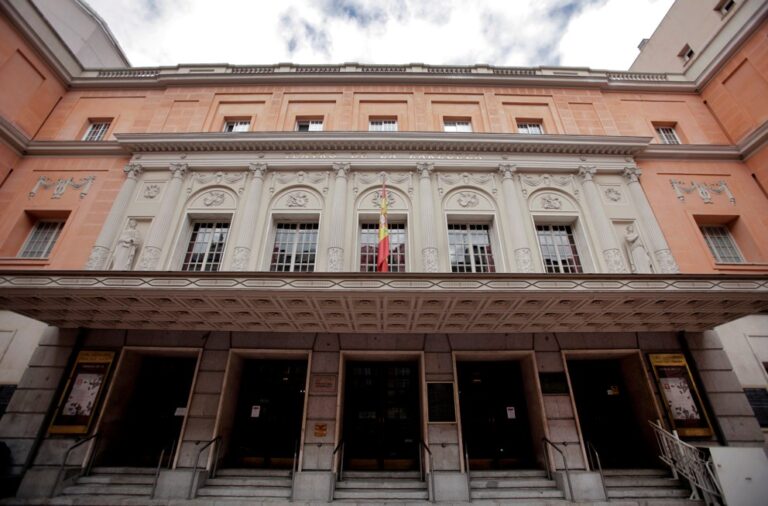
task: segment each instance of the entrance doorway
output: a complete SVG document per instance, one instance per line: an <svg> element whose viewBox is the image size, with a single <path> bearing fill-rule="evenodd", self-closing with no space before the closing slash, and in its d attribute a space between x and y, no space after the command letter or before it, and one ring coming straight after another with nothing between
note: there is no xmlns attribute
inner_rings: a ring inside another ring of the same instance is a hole
<svg viewBox="0 0 768 506"><path fill-rule="evenodd" d="M420 378L418 364L414 362L367 362L349 361L346 366L344 400L343 436L344 442L344 465L345 469L386 470L418 470L421 433L421 414L419 398Z"/></svg>
<svg viewBox="0 0 768 506"><path fill-rule="evenodd" d="M492 469L529 468L535 467L536 461L533 450L529 411L520 363L516 361L465 361L457 363L460 409L463 440L467 448L472 469Z"/></svg>
<svg viewBox="0 0 768 506"><path fill-rule="evenodd" d="M267 468L288 469L292 467L294 455L298 447L301 432L306 384L307 364L306 360L283 360L247 359L242 361L242 373L234 416L234 420L225 465L232 467L247 468Z"/></svg>
<svg viewBox="0 0 768 506"><path fill-rule="evenodd" d="M127 351L123 361L99 429L101 435L95 462L102 466L120 466L153 467L157 465L162 450L170 459L177 445L183 423L198 356L175 356L145 355Z"/></svg>
<svg viewBox="0 0 768 506"><path fill-rule="evenodd" d="M606 468L658 467L658 461L653 452L656 444L648 426L647 419L655 419L652 400L639 356L629 356L618 359L571 359L567 361L569 374L583 439L593 445L599 454L602 465Z"/></svg>

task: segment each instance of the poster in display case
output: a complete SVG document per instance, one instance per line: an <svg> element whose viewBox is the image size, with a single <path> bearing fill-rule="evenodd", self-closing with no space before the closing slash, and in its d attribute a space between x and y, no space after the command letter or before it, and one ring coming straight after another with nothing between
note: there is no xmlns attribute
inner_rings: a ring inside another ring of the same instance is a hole
<svg viewBox="0 0 768 506"><path fill-rule="evenodd" d="M709 437L713 435L712 428L695 384L692 377L685 358L682 354L650 354L649 357L657 384L664 400L666 409L673 428L682 437Z"/></svg>
<svg viewBox="0 0 768 506"><path fill-rule="evenodd" d="M49 428L49 434L84 434L88 433L100 400L106 387L107 379L116 353L108 351L82 351L78 354L77 359L68 379L67 385L60 399L56 412Z"/></svg>

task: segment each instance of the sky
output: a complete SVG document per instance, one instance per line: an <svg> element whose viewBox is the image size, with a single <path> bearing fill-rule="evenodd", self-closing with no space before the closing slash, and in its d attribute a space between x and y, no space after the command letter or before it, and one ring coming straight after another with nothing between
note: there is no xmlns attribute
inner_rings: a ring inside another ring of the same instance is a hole
<svg viewBox="0 0 768 506"><path fill-rule="evenodd" d="M133 66L157 66L191 63L268 64L283 62L306 64L355 62L385 64L423 63L437 65L468 65L483 63L499 66L570 66L596 69L627 70L637 55L639 42L651 35L674 0L86 0L107 23Z"/></svg>

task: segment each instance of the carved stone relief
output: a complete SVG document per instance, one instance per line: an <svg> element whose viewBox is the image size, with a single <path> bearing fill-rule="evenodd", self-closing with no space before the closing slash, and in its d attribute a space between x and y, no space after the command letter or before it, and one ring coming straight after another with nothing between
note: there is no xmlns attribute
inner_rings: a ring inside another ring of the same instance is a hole
<svg viewBox="0 0 768 506"><path fill-rule="evenodd" d="M294 192L287 195L286 205L291 208L305 208L309 201L309 196L304 192Z"/></svg>
<svg viewBox="0 0 768 506"><path fill-rule="evenodd" d="M191 194L196 187L203 187L209 185L213 185L228 186L238 193L242 193L244 189L244 185L246 180L247 170L235 172L227 172L219 171L214 173L210 172L193 172L187 187L187 193Z"/></svg>
<svg viewBox="0 0 768 506"><path fill-rule="evenodd" d="M206 207L217 207L222 205L226 199L226 193L222 191L211 191L203 196L203 202Z"/></svg>
<svg viewBox="0 0 768 506"><path fill-rule="evenodd" d="M437 175L438 191L440 195L443 195L447 187L452 187L461 185L466 186L474 185L482 187L490 188L492 194L497 194L497 187L494 173L463 173L459 174L453 173L439 172Z"/></svg>
<svg viewBox="0 0 768 506"><path fill-rule="evenodd" d="M550 194L546 194L541 197L540 202L541 206L545 209L556 210L560 210L562 207L562 203L559 197Z"/></svg>
<svg viewBox="0 0 768 506"><path fill-rule="evenodd" d="M234 209L236 206L236 198L234 194L227 190L221 189L210 189L212 190L205 191L194 198L189 205L189 208L196 208L200 209L205 208L219 208Z"/></svg>
<svg viewBox="0 0 768 506"><path fill-rule="evenodd" d="M603 186L603 194L608 203L619 203L623 201L623 194L617 187L613 186Z"/></svg>
<svg viewBox="0 0 768 506"><path fill-rule="evenodd" d="M670 183L679 201L685 202L685 195L697 191L699 196L705 204L713 204L712 193L719 195L726 194L731 205L735 205L736 201L734 196L723 179L713 184L701 182L691 181L690 186L679 180L670 179Z"/></svg>
<svg viewBox="0 0 768 506"><path fill-rule="evenodd" d="M457 201L460 206L466 208L473 208L478 206L479 202L479 198L477 194L473 192L460 192L457 197Z"/></svg>
<svg viewBox="0 0 768 506"><path fill-rule="evenodd" d="M156 198L160 194L161 190L161 185L154 183L150 184L147 184L144 188L142 196L146 200L152 200Z"/></svg>
<svg viewBox="0 0 768 506"><path fill-rule="evenodd" d="M557 188L562 190L571 195L578 200L579 198L579 190L573 175L554 175L544 174L542 175L520 175L521 189L524 197L528 198L529 192L529 188L535 189L542 188Z"/></svg>
<svg viewBox="0 0 768 506"><path fill-rule="evenodd" d="M234 250L232 265L232 271L244 271L247 269L250 258L251 249L247 247L236 247Z"/></svg>
<svg viewBox="0 0 768 506"><path fill-rule="evenodd" d="M380 208L381 204L382 190L378 190L373 192L372 196L371 203L374 208ZM396 202L396 199L393 193L387 191L387 205L390 209L394 207Z"/></svg>
<svg viewBox="0 0 768 506"><path fill-rule="evenodd" d="M322 185L321 190L323 194L327 194L330 180L330 171L312 171L308 172L304 171L278 171L276 170L271 172L269 191L274 194L278 185L303 184Z"/></svg>
<svg viewBox="0 0 768 506"><path fill-rule="evenodd" d="M388 172L384 171L376 172L364 172L352 171L352 182L354 195L357 196L360 190L360 185L367 185L376 184L378 185L385 184L389 187L394 186L400 189L405 188L409 196L413 197L413 172Z"/></svg>
<svg viewBox="0 0 768 506"><path fill-rule="evenodd" d="M55 182L46 176L40 176L40 177L28 195L29 199L35 197L41 188L44 189L55 188L50 199L61 199L69 186L80 191L80 199L83 199L88 193L96 177L94 176L87 176L80 179L77 183L72 177L66 178L58 178Z"/></svg>
<svg viewBox="0 0 768 506"><path fill-rule="evenodd" d="M531 250L528 248L522 248L515 250L514 254L516 266L518 272L529 273L534 272L532 256Z"/></svg>

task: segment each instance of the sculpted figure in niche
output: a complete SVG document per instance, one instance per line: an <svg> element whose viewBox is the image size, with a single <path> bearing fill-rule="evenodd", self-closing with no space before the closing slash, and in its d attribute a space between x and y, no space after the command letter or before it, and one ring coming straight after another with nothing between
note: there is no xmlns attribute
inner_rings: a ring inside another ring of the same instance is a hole
<svg viewBox="0 0 768 506"><path fill-rule="evenodd" d="M632 271L636 273L653 273L653 268L650 258L633 225L628 225L625 230L625 235L624 237L629 255L632 265Z"/></svg>
<svg viewBox="0 0 768 506"><path fill-rule="evenodd" d="M132 219L128 221L128 226L118 240L113 259L112 270L131 270L133 263L135 254L140 242L140 235L136 229L137 221Z"/></svg>

